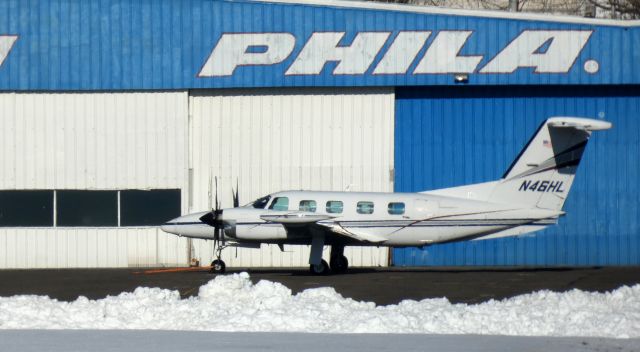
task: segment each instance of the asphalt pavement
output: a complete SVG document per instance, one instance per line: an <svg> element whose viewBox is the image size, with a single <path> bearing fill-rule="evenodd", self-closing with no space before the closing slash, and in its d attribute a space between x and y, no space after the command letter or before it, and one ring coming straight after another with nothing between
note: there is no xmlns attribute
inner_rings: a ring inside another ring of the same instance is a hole
<svg viewBox="0 0 640 352"><path fill-rule="evenodd" d="M311 275L306 268L288 269L251 269L231 268L227 273L248 271L253 282L267 280L282 283L296 293L305 289L330 286L344 296L361 301L371 301L381 305L394 304L406 299L420 300L426 298L446 297L453 303L478 303L493 299L501 299L545 289L561 292L573 289L602 292L612 290L624 285L640 284L640 267L543 268L476 267L472 268L395 268L354 268L341 275L317 276ZM0 297L25 294L44 295L69 302L80 296L96 299L133 290L139 286L164 288L178 290L183 297L197 295L199 287L215 277L205 269L191 269L187 271L136 269L82 269L32 270L0 270Z"/></svg>

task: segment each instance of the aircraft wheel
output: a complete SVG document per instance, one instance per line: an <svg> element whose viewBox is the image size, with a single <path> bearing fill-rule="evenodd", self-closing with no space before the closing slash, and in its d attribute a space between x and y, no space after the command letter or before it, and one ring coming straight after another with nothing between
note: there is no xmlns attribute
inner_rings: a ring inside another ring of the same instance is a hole
<svg viewBox="0 0 640 352"><path fill-rule="evenodd" d="M225 272L226 268L224 261L217 259L211 263L211 272L213 273L220 274Z"/></svg>
<svg viewBox="0 0 640 352"><path fill-rule="evenodd" d="M317 275L326 275L328 274L330 270L329 266L325 260L321 260L321 263L317 265L311 264L310 266L310 270L312 274Z"/></svg>
<svg viewBox="0 0 640 352"><path fill-rule="evenodd" d="M343 273L347 271L348 267L348 259L343 255L331 259L331 270L336 273Z"/></svg>

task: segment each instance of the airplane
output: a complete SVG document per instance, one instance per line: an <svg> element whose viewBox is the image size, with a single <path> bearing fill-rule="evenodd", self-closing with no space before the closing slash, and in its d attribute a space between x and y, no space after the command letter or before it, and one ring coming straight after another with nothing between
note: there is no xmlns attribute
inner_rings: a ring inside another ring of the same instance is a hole
<svg viewBox="0 0 640 352"><path fill-rule="evenodd" d="M261 243L276 244L283 250L283 245L310 245L309 267L312 274L344 273L348 267L348 261L344 254L344 246L422 247L438 243L491 239L526 234L556 224L565 213L562 209L571 188L577 168L592 132L611 128L612 124L606 121L575 117L551 117L544 121L524 148L501 178L494 181L415 193L397 193L302 191L283 191L264 196L244 206L239 206L237 185L233 197L234 208L221 209L217 199L217 180L215 210L183 215L160 226L163 231L185 237L213 240L217 258L211 263L212 273L224 273L226 265L221 259L222 249L233 246L259 248ZM322 259L324 245L331 246L330 263Z"/></svg>

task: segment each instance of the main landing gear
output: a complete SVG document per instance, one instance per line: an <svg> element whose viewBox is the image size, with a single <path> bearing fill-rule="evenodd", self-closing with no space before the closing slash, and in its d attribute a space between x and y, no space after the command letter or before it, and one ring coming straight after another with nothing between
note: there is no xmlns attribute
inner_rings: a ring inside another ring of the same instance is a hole
<svg viewBox="0 0 640 352"><path fill-rule="evenodd" d="M324 260L320 260L318 264L310 264L310 272L315 275L327 275L331 272L337 274L341 274L346 272L348 268L348 259L344 255L344 246L333 245L331 249L330 260L330 265Z"/></svg>

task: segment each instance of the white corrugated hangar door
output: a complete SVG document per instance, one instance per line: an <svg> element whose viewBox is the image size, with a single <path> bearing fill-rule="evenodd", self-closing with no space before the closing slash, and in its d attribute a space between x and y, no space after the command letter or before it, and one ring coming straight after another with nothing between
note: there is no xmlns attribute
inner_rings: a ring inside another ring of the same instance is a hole
<svg viewBox="0 0 640 352"><path fill-rule="evenodd" d="M267 194L283 190L381 191L393 192L394 91L390 88L342 88L320 89L308 89L233 90L221 91L191 91L190 96L190 151L189 160L191 212L210 209L214 190L214 179L218 179L218 196L223 208L232 206L232 189L238 181L241 205ZM263 245L261 249L229 248L223 252L223 260L231 267L298 267L308 265L309 246L285 246L285 253L274 245ZM383 247L347 247L345 254L353 266L386 266L388 262L388 249ZM213 241L193 240L191 256L203 265L210 263L213 256ZM325 258L330 253L325 249Z"/></svg>
<svg viewBox="0 0 640 352"><path fill-rule="evenodd" d="M164 233L156 225L128 221L130 213L124 211L124 198L134 195L140 199L149 194L172 193L176 213L187 211L186 202L187 168L187 139L188 93L182 92L98 93L0 93L0 247L0 268L64 268L97 267L160 266L186 265L188 259L187 240ZM156 209L150 203L138 202L133 212ZM95 206L99 211L79 215L75 209Z"/></svg>

